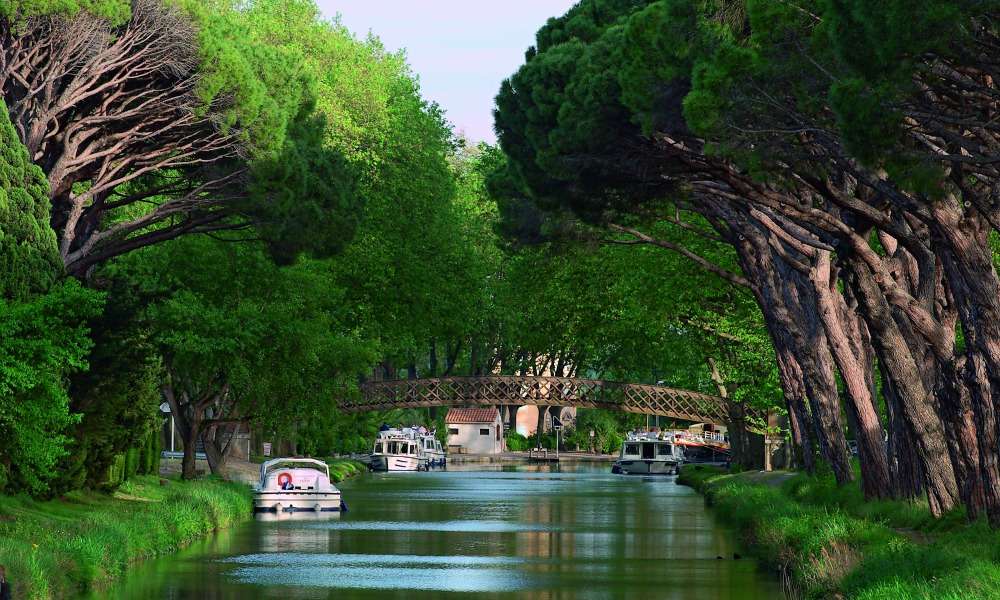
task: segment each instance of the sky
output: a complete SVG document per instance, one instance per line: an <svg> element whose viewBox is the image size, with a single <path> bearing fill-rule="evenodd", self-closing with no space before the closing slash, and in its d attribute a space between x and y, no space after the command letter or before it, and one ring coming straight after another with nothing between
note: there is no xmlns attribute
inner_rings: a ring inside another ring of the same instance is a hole
<svg viewBox="0 0 1000 600"><path fill-rule="evenodd" d="M447 119L473 143L480 141L496 142L491 122L494 99L503 79L509 77L523 63L525 50L534 43L534 34L548 18L563 14L577 0L317 0L326 17L332 18L339 13L343 24L361 38L370 31L376 34L391 51L405 48L410 65L420 80L423 97L438 103L446 112Z"/></svg>

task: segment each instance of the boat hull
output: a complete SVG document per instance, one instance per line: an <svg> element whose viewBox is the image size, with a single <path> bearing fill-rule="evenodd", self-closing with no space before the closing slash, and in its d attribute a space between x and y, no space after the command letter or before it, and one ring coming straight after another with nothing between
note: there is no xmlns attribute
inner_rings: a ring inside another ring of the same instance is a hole
<svg viewBox="0 0 1000 600"><path fill-rule="evenodd" d="M417 471L421 466L421 460L417 457L402 455L394 455L376 454L371 457L371 468L375 471Z"/></svg>
<svg viewBox="0 0 1000 600"><path fill-rule="evenodd" d="M669 475L676 474L679 464L675 461L662 461L637 459L627 460L619 460L616 464L619 471L624 474L647 475Z"/></svg>
<svg viewBox="0 0 1000 600"><path fill-rule="evenodd" d="M289 491L271 491L257 492L254 497L254 512L339 512L344 508L340 492Z"/></svg>
<svg viewBox="0 0 1000 600"><path fill-rule="evenodd" d="M435 452L429 452L421 457L421 466L426 468L433 467L446 466L446 461L445 456L443 452L439 453Z"/></svg>

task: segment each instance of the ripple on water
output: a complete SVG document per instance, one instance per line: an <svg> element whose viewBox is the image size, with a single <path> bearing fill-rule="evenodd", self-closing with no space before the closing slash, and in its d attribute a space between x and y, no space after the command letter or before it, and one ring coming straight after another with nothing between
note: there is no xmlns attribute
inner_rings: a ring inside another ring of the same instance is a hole
<svg viewBox="0 0 1000 600"><path fill-rule="evenodd" d="M523 590L538 585L525 574L512 569L498 568L470 568L457 564L447 567L426 564L409 567L394 566L381 562L382 556L374 563L352 563L334 566L316 565L304 570L301 565L283 566L243 566L234 570L230 575L241 583L255 585L388 590L419 589L427 591L458 592L499 592Z"/></svg>
<svg viewBox="0 0 1000 600"><path fill-rule="evenodd" d="M547 525L490 520L451 520L434 522L398 521L334 521L310 523L302 526L303 528L316 529L380 531L419 531L492 533L515 532L557 532L560 528Z"/></svg>

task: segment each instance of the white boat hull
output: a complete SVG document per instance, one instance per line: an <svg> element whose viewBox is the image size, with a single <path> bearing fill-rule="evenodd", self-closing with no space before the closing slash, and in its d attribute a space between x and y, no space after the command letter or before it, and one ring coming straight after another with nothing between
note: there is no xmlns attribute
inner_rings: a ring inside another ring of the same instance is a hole
<svg viewBox="0 0 1000 600"><path fill-rule="evenodd" d="M341 494L336 492L293 491L272 491L256 492L254 499L254 512L337 512L343 509Z"/></svg>
<svg viewBox="0 0 1000 600"><path fill-rule="evenodd" d="M376 454L371 456L371 469L377 471L417 471L421 465L419 457L403 455L396 455Z"/></svg>
<svg viewBox="0 0 1000 600"><path fill-rule="evenodd" d="M676 474L678 467L677 461L672 461L633 459L625 459L618 462L621 472L627 474L654 475L665 475Z"/></svg>
<svg viewBox="0 0 1000 600"><path fill-rule="evenodd" d="M431 467L444 466L446 463L445 454L442 452L428 452L423 456L421 458L421 466L426 468Z"/></svg>

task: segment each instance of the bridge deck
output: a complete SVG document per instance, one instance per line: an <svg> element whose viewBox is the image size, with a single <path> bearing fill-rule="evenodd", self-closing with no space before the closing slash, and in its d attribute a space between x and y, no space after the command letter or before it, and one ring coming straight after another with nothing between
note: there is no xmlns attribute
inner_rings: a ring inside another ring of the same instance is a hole
<svg viewBox="0 0 1000 600"><path fill-rule="evenodd" d="M361 385L361 398L341 401L341 409L351 412L411 407L485 405L541 405L601 408L642 414L657 415L695 422L727 424L740 416L766 418L763 412L754 410L743 411L741 406L717 396L662 386L575 378L534 376L487 376L483 377L450 377L368 382Z"/></svg>

